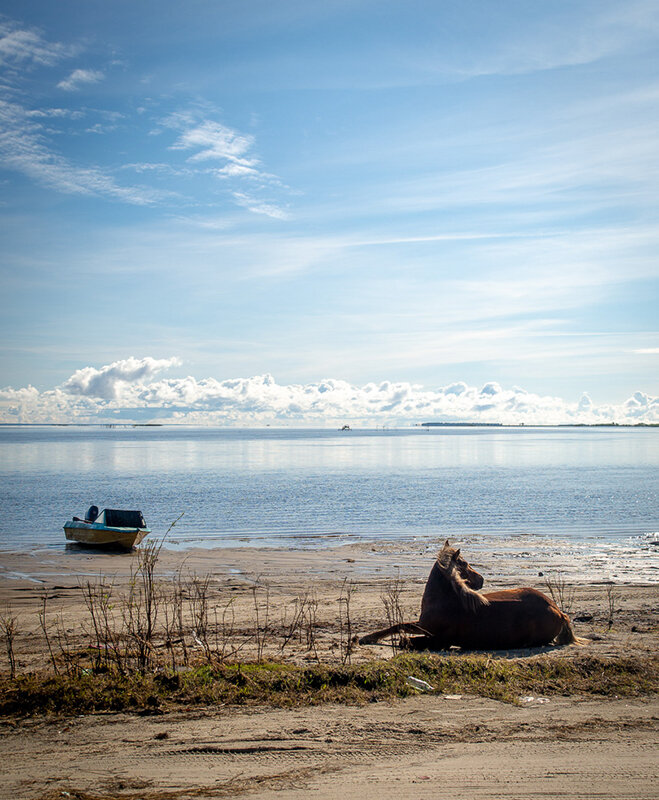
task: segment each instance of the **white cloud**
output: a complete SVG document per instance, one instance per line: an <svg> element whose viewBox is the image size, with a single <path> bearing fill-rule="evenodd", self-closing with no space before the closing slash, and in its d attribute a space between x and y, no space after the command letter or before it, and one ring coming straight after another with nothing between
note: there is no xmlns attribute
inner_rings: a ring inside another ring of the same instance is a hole
<svg viewBox="0 0 659 800"><path fill-rule="evenodd" d="M48 42L44 40L39 30L22 28L18 23L11 21L1 21L0 26L0 64L6 65L30 63L43 66L51 66L64 59L73 55L76 49L56 42Z"/></svg>
<svg viewBox="0 0 659 800"><path fill-rule="evenodd" d="M253 167L242 164L232 162L224 166L224 167L217 171L218 176L225 177L259 177L259 171L253 168Z"/></svg>
<svg viewBox="0 0 659 800"><path fill-rule="evenodd" d="M239 192L234 192L233 196L237 204L245 208L254 213L266 215L272 218L284 220L290 218L286 211L271 203L264 202L245 193Z"/></svg>
<svg viewBox="0 0 659 800"><path fill-rule="evenodd" d="M106 400L115 400L119 398L123 387L141 381L149 380L160 371L180 364L178 358L162 359L154 359L150 357L139 359L131 357L124 360L114 362L99 369L91 367L86 367L75 372L63 385L64 391L76 395L100 398Z"/></svg>
<svg viewBox="0 0 659 800"><path fill-rule="evenodd" d="M182 115L169 118L178 121L186 126L172 149L197 150L189 157L191 161L213 160L227 160L248 167L255 165L259 161L253 157L244 158L254 145L254 138L250 135L244 135L222 124L207 120L195 125L189 117Z"/></svg>
<svg viewBox="0 0 659 800"><path fill-rule="evenodd" d="M42 109L25 110L26 117L41 118L47 118L54 119L59 118L80 119L84 118L85 112L77 110L64 109L60 108L46 108Z"/></svg>
<svg viewBox="0 0 659 800"><path fill-rule="evenodd" d="M460 382L432 389L406 382L387 381L356 386L339 379L327 379L314 383L279 385L270 374L223 380L191 377L152 380L158 372L181 363L177 358L157 359L146 357L125 359L99 368L89 367L78 370L60 387L41 392L31 386L18 389L7 388L0 390L0 422L89 422L107 420L153 419L211 425L258 425L282 423L322 426L348 422L354 425L407 425L429 421L466 422L500 422L505 424L628 423L659 423L659 398L638 391L621 405L598 405L585 393L576 401L530 393L519 387L507 389L492 381L479 388Z"/></svg>
<svg viewBox="0 0 659 800"><path fill-rule="evenodd" d="M76 91L86 84L91 84L96 83L104 79L104 73L98 70L76 69L68 77L57 84L58 88L68 91Z"/></svg>
<svg viewBox="0 0 659 800"><path fill-rule="evenodd" d="M187 164L217 161L224 162L220 168L206 171L218 179L231 182L235 189L230 192L236 204L252 212L278 219L288 219L288 214L268 195L274 190L287 189L277 176L263 170L260 159L254 154L255 140L251 134L244 134L235 129L214 120L201 118L197 112L175 112L163 121L164 126L180 131L179 136L170 149L188 151ZM248 180L251 193L246 193L241 188ZM255 197L253 193L260 193L267 196Z"/></svg>
<svg viewBox="0 0 659 800"><path fill-rule="evenodd" d="M63 193L104 196L137 205L146 205L162 198L163 193L153 189L131 186L125 187L118 185L112 177L97 167L81 167L73 164L50 148L45 135L46 131L33 113L17 103L0 100L0 126L3 132L0 138L0 162L5 168L12 169Z"/></svg>
<svg viewBox="0 0 659 800"><path fill-rule="evenodd" d="M87 110L52 108L29 108L29 102L23 99L23 82L26 66L51 67L63 59L75 54L76 48L46 41L38 30L22 28L17 22L0 22L0 64L7 67L5 79L0 88L0 166L15 171L62 193L102 196L137 205L147 205L170 194L146 187L120 186L108 172L94 165L78 166L58 153L52 145L52 133L62 133L54 127L58 120L78 120L86 116ZM104 77L100 71L77 69L64 81L59 84L62 89L73 90L87 83L98 81ZM102 117L112 123L120 116L115 112L98 111Z"/></svg>
<svg viewBox="0 0 659 800"><path fill-rule="evenodd" d="M440 70L454 71L464 76L491 75L513 75L590 64L629 50L637 51L655 42L659 27L654 0L627 0L623 3L597 3L588 9L589 4L566 4L565 10L553 7L550 16L539 20L534 7L532 21L522 22L522 29L511 29L510 35L492 36L489 44L478 50L469 50L455 58L461 67L446 64L440 61ZM423 61L425 68L437 70L437 56L433 53Z"/></svg>

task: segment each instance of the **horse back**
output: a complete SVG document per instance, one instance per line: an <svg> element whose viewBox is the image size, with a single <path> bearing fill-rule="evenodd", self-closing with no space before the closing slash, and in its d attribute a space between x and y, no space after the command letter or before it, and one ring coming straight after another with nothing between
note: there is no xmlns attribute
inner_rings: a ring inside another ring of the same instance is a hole
<svg viewBox="0 0 659 800"><path fill-rule="evenodd" d="M558 608L553 600L543 593L538 590L528 587L521 587L519 588L509 589L486 593L484 593L484 597L491 603L523 603L535 608Z"/></svg>
<svg viewBox="0 0 659 800"><path fill-rule="evenodd" d="M470 647L503 649L512 647L533 646L547 644L556 637L568 618L551 599L539 591L532 588L517 588L484 594L490 603L472 617L463 616L460 627L459 644Z"/></svg>

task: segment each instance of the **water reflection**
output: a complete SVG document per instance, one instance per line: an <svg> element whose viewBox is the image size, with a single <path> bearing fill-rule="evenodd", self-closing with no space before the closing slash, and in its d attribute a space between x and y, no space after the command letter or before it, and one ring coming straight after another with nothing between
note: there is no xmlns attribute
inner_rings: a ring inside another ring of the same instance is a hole
<svg viewBox="0 0 659 800"><path fill-rule="evenodd" d="M180 431L161 432L152 437L121 430L119 435L112 436L113 431L87 429L84 435L28 438L23 431L21 441L12 440L7 430L0 432L0 454L4 472L84 472L103 470L119 473L184 471L191 472L217 471L328 470L417 470L478 467L500 468L617 465L659 465L659 432L649 429L432 429L428 432L416 430L375 435L371 432L334 435L324 431L289 432L288 436L264 434L260 439L252 435L238 436L236 431L194 430L184 437Z"/></svg>
<svg viewBox="0 0 659 800"><path fill-rule="evenodd" d="M656 468L659 464L659 431L652 429L461 429L378 432L294 431L223 431L199 429L0 429L0 546L21 541L44 544L60 540L62 523L73 514L81 514L91 505L142 509L151 528L160 533L184 510L185 518L177 528L177 541L193 543L262 537L272 542L305 542L332 535L361 538L456 535L469 531L500 537L513 532L563 534L571 537L640 535L657 530L659 508Z"/></svg>

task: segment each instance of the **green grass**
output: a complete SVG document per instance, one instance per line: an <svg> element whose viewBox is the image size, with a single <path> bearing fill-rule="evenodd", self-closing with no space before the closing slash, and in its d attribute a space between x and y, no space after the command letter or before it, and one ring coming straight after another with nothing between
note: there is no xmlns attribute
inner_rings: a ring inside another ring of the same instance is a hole
<svg viewBox="0 0 659 800"><path fill-rule="evenodd" d="M133 711L151 713L186 706L265 704L277 706L314 705L329 702L358 703L409 696L417 691L406 684L407 675L412 675L428 682L440 693L476 695L514 703L521 696L527 694L625 696L654 694L659 690L659 658L613 658L585 657L577 659L555 658L524 660L493 659L483 655L448 655L401 654L394 659L344 667L322 665L299 667L279 663L235 664L214 668L203 666L178 673L163 672L125 675L107 672L67 676L35 673L0 679L0 715L28 715L50 713L77 714L104 711Z"/></svg>

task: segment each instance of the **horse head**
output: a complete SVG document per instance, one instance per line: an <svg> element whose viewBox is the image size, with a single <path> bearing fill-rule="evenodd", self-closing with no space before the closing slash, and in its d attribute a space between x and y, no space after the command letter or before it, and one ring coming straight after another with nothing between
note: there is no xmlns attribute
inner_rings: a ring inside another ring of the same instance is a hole
<svg viewBox="0 0 659 800"><path fill-rule="evenodd" d="M484 581L482 575L472 568L469 564L460 554L460 549L451 547L448 538L438 556L438 560L442 567L448 572L455 570L462 580L466 583L468 587L476 591L482 588Z"/></svg>

